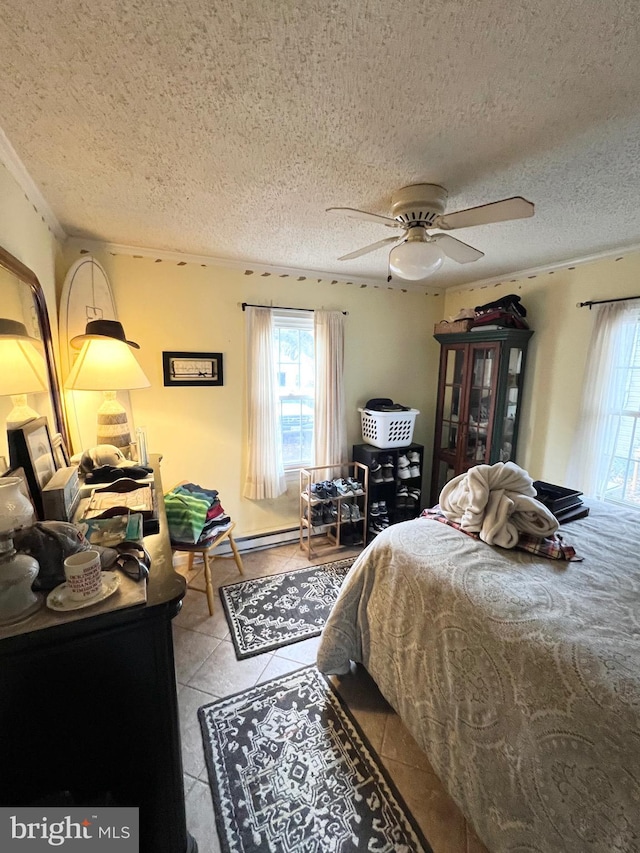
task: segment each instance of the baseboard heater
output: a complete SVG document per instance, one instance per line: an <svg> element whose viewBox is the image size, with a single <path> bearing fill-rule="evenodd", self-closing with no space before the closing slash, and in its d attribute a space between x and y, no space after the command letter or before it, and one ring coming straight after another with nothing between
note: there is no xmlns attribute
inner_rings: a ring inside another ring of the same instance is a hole
<svg viewBox="0 0 640 853"><path fill-rule="evenodd" d="M299 527L296 527L257 535L238 538L234 536L235 543L241 553L246 553L252 551L259 550L299 541ZM214 549L213 554L227 555L232 553L228 540L225 540L221 545Z"/></svg>

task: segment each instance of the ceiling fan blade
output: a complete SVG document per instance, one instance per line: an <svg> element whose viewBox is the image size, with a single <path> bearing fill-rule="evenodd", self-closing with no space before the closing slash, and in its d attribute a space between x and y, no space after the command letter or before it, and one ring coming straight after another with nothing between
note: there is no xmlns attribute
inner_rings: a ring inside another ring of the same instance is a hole
<svg viewBox="0 0 640 853"><path fill-rule="evenodd" d="M535 205L522 197L514 197L448 214L437 217L432 226L446 230L468 227L534 216Z"/></svg>
<svg viewBox="0 0 640 853"><path fill-rule="evenodd" d="M447 234L437 234L432 237L448 257L461 264L470 263L484 257L484 253L465 243Z"/></svg>
<svg viewBox="0 0 640 853"><path fill-rule="evenodd" d="M342 213L352 218L370 221L385 225L388 227L401 228L405 229L407 225L392 218L356 209L339 207L332 207L325 210L328 212L337 212Z"/></svg>
<svg viewBox="0 0 640 853"><path fill-rule="evenodd" d="M399 235L397 236L389 237L368 245L360 249L339 258L340 261L354 259L374 251L390 243L396 243L403 238Z"/></svg>

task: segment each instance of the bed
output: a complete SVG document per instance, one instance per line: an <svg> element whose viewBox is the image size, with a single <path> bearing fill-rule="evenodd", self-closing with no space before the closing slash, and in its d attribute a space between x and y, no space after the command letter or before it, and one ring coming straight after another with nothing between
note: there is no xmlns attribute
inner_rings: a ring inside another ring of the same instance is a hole
<svg viewBox="0 0 640 853"><path fill-rule="evenodd" d="M640 849L640 512L591 501L589 516L560 529L584 561L563 562L490 546L444 524L423 518L390 526L361 553L347 577L324 630L317 659L321 672L337 674L348 672L350 660L363 664L429 757L436 772L491 853L638 853Z"/></svg>

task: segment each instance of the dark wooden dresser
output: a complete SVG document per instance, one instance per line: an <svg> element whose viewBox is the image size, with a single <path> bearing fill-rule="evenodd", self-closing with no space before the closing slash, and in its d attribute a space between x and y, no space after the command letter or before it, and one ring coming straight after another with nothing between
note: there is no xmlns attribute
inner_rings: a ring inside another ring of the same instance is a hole
<svg viewBox="0 0 640 853"><path fill-rule="evenodd" d="M144 539L152 560L146 603L110 611L109 599L86 610L65 614L43 610L20 625L0 629L0 805L12 806L73 801L77 805L124 805L140 807L141 852L148 853L196 853L197 845L186 829L180 734L171 622L179 610L186 590L185 579L173 570L163 503L158 457L152 457L161 531Z"/></svg>

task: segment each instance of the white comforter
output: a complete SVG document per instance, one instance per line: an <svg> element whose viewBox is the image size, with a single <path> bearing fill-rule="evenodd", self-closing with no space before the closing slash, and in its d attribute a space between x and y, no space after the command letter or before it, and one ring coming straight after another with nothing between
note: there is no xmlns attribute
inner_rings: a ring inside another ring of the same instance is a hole
<svg viewBox="0 0 640 853"><path fill-rule="evenodd" d="M323 633L317 660L323 673L347 672L350 660L362 662L429 757L436 772L492 853L640 853L640 512L594 504L589 517L562 527L562 532L584 561L567 563L489 546L437 521L419 519L391 526L364 550L348 574Z"/></svg>

